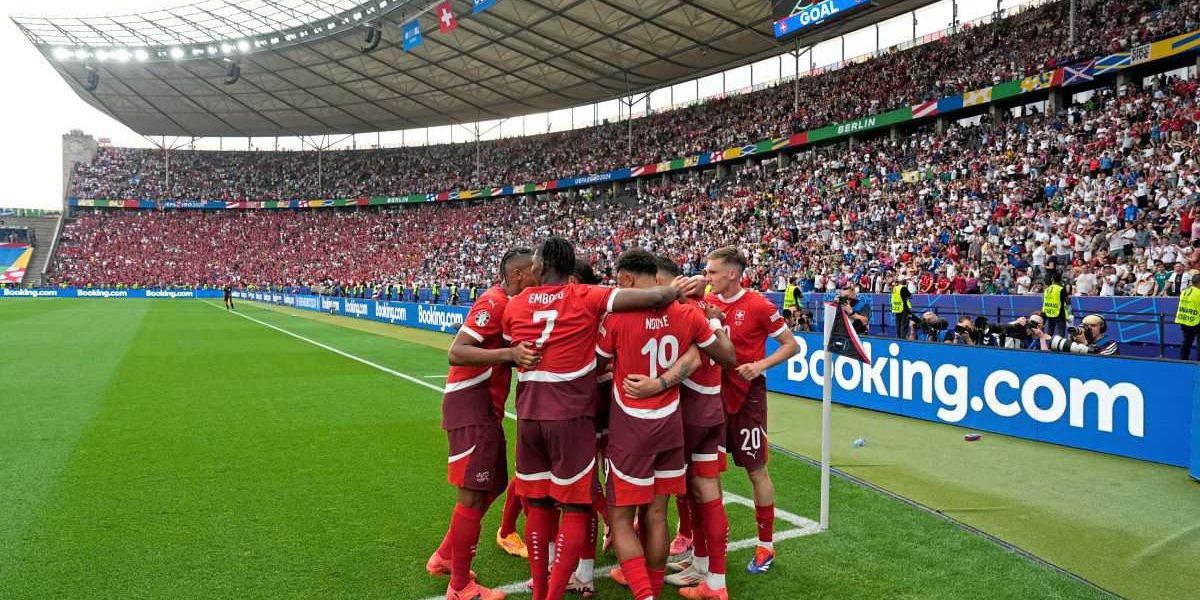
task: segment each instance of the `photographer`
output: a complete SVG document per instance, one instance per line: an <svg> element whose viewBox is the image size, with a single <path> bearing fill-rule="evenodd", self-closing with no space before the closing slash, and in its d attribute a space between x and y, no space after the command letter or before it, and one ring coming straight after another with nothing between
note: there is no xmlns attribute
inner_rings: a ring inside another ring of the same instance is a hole
<svg viewBox="0 0 1200 600"><path fill-rule="evenodd" d="M812 319L811 312L806 310L802 311L795 309L783 309L781 313L789 330L795 333L808 332L812 332Z"/></svg>
<svg viewBox="0 0 1200 600"><path fill-rule="evenodd" d="M909 339L920 341L943 342L946 337L942 334L948 327L948 322L944 319L940 318L937 314L931 311L927 311L919 318L914 315L910 315L909 320L912 326L909 335Z"/></svg>
<svg viewBox="0 0 1200 600"><path fill-rule="evenodd" d="M857 286L850 284L845 287L841 292L838 299L838 303L842 310L846 312L851 318L851 322L856 332L861 335L866 334L868 330L870 305L866 301L859 298Z"/></svg>
<svg viewBox="0 0 1200 600"><path fill-rule="evenodd" d="M975 321L970 316L964 315L959 318L955 328L944 332L942 336L945 343L959 345L965 345L972 346L979 345L982 340L981 332L977 331L975 327Z"/></svg>
<svg viewBox="0 0 1200 600"><path fill-rule="evenodd" d="M1100 315L1091 314L1083 319L1081 327L1068 326L1067 331L1070 337L1064 337L1041 332L1041 339L1046 342L1045 348L1051 351L1110 356L1119 355L1119 347L1115 341L1107 337L1107 323Z"/></svg>

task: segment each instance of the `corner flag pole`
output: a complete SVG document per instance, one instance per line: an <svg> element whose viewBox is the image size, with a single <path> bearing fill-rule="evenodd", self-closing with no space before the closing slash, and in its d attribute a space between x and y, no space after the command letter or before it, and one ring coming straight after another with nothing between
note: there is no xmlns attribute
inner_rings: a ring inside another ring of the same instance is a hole
<svg viewBox="0 0 1200 600"><path fill-rule="evenodd" d="M825 306L824 319L824 356L825 362L823 383L821 460L820 503L819 527L822 531L827 530L829 525L831 448L831 412L835 354L830 351L830 339L834 321L837 316L837 305L828 302Z"/></svg>

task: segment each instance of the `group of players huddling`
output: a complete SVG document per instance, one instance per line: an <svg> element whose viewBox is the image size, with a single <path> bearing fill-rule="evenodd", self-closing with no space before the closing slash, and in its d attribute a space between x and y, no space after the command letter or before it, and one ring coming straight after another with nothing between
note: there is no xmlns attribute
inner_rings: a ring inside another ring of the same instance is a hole
<svg viewBox="0 0 1200 600"><path fill-rule="evenodd" d="M685 279L674 262L636 248L622 253L616 264L617 288L598 286L588 264L576 260L572 244L553 236L536 249L518 248L507 251L500 263L499 283L482 294L472 306L449 351L450 368L443 401L443 426L449 438L449 480L459 490L448 533L426 565L430 575L450 575L447 600L499 600L505 593L481 586L471 568L485 511L507 489L503 522L496 541L511 554L529 557L533 600L558 600L569 591L588 597L594 595L594 566L600 517L607 525L619 565L610 574L613 580L629 587L635 600L656 599L666 580L688 599L728 599L725 579L728 526L719 486L728 448L752 482L759 542L747 571L764 574L773 563L774 488L767 470L767 416L764 371L796 354L798 345L775 307L760 294L740 287L747 259L732 247L710 252L704 275ZM513 366L517 369L516 477L509 483L503 421ZM666 576L668 555L686 550L686 536L670 541L666 517L669 497L676 495L682 520L690 521L691 559L670 565L677 573ZM526 515L523 542L514 527L520 510ZM766 337L779 341L778 350L765 357Z"/></svg>

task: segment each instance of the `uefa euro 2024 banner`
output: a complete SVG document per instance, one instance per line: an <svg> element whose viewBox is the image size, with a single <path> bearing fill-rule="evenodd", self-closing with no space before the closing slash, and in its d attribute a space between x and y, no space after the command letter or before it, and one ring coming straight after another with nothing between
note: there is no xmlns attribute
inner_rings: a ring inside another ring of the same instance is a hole
<svg viewBox="0 0 1200 600"><path fill-rule="evenodd" d="M1197 391L1197 366L1191 363L967 347L863 337L870 365L839 356L835 362L833 399L837 403L1034 440L1180 466L1192 463L1190 437ZM768 371L768 386L771 391L820 399L826 368L819 334L797 334L800 351L794 358ZM771 352L776 344L769 340L767 351Z"/></svg>

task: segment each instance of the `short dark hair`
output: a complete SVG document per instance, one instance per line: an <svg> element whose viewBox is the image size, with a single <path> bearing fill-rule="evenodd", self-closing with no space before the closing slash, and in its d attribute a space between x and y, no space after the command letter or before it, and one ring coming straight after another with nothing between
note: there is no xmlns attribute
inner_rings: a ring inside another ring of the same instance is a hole
<svg viewBox="0 0 1200 600"><path fill-rule="evenodd" d="M590 285L596 285L600 283L601 279L595 273L591 264L583 259L577 257L572 275L574 276L578 283Z"/></svg>
<svg viewBox="0 0 1200 600"><path fill-rule="evenodd" d="M514 247L505 252L500 262L500 267L501 275L504 276L507 272L508 266L511 261L520 257L533 255L533 249L526 247Z"/></svg>
<svg viewBox="0 0 1200 600"><path fill-rule="evenodd" d="M646 275L653 276L657 274L658 270L658 266L655 256L649 252L640 248L633 248L622 253L618 258L616 265L617 272L626 271L638 275Z"/></svg>
<svg viewBox="0 0 1200 600"><path fill-rule="evenodd" d="M711 260L720 260L724 262L737 264L743 272L748 266L748 262L746 257L736 247L731 246L720 248L708 253L707 258Z"/></svg>
<svg viewBox="0 0 1200 600"><path fill-rule="evenodd" d="M655 259L658 272L667 274L673 277L677 277L681 275L681 270L678 264L673 260L664 255L658 254Z"/></svg>
<svg viewBox="0 0 1200 600"><path fill-rule="evenodd" d="M568 241L560 237L553 236L546 239L539 248L538 254L543 264L543 273L550 271L563 278L570 276L574 272L575 256L573 245Z"/></svg>

